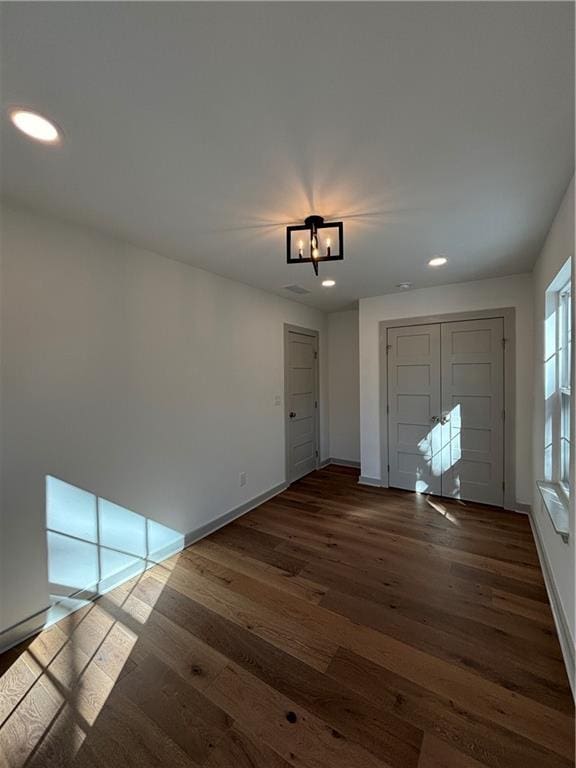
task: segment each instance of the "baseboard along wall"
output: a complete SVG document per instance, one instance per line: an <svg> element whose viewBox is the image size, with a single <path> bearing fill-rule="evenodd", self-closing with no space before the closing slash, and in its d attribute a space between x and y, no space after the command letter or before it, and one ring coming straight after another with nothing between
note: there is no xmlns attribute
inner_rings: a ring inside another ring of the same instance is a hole
<svg viewBox="0 0 576 768"><path fill-rule="evenodd" d="M277 495L288 487L288 483L281 483L183 536L183 542L174 547L166 546L159 550L150 554L146 559L138 558L139 562L131 564L98 584L89 586L61 599L0 632L0 654L26 640L71 614L137 575L160 563L243 515Z"/></svg>
<svg viewBox="0 0 576 768"><path fill-rule="evenodd" d="M576 675L575 640L571 635L568 622L557 591L548 559L541 541L537 525L531 513L529 519L546 587L566 669L573 696L576 702Z"/></svg>

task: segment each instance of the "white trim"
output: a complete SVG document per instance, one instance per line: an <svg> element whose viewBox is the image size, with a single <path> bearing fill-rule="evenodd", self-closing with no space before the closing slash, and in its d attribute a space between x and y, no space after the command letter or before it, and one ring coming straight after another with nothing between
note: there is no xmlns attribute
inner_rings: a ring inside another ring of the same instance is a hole
<svg viewBox="0 0 576 768"><path fill-rule="evenodd" d="M331 457L327 460L327 464L331 464L339 466L355 468L359 469L361 465L359 461Z"/></svg>
<svg viewBox="0 0 576 768"><path fill-rule="evenodd" d="M168 545L144 558L133 555L135 562L111 575L96 585L88 586L60 599L52 605L44 608L34 614L7 628L0 632L0 654L56 623L65 617L81 609L89 602L93 602L100 596L105 594L129 580L178 553L183 548L179 545L172 547Z"/></svg>
<svg viewBox="0 0 576 768"><path fill-rule="evenodd" d="M551 425L551 450L549 459L545 459L544 475L546 483L562 484L565 495L569 496L570 443L566 438L566 432L570 433L571 383L565 376L571 367L571 361L568 355L569 341L570 312L572 301L565 301L566 297L571 295L571 291L567 289L571 282L571 259L568 259L548 286L545 292L545 312L547 329L544 335L544 359L540 362L543 367L554 365L554 387L552 392L547 395L545 406L545 415ZM549 319L553 319L553 329L548 329ZM564 455L568 443L568 457Z"/></svg>
<svg viewBox="0 0 576 768"><path fill-rule="evenodd" d="M361 475L358 480L358 484L375 487L383 487L380 479Z"/></svg>
<svg viewBox="0 0 576 768"><path fill-rule="evenodd" d="M537 524L532 513L529 518L532 531L549 600L559 640L568 678L573 696L576 701L576 664L574 646L574 639L572 638L568 622L554 582L553 576L545 550L540 538Z"/></svg>
<svg viewBox="0 0 576 768"><path fill-rule="evenodd" d="M513 510L508 510L518 513L518 514L529 515L531 514L531 505L522 502L516 501L515 505Z"/></svg>
<svg viewBox="0 0 576 768"><path fill-rule="evenodd" d="M101 584L97 593L91 590L78 591L71 598L62 600L58 605L59 610L55 611L55 606L49 606L22 620L16 624L0 632L0 654L8 650L85 606L89 602L93 602L106 593L137 575L133 564L115 574L107 581L103 589ZM163 548L152 554L144 562L142 572L171 557L201 539L211 534L282 492L289 486L285 483L281 483L196 529L184 535L184 547L175 549Z"/></svg>
<svg viewBox="0 0 576 768"><path fill-rule="evenodd" d="M229 523L245 514L279 494L288 488L288 484L283 482L257 496L209 522L189 533L184 536L184 548L187 548L197 541L215 532Z"/></svg>
<svg viewBox="0 0 576 768"><path fill-rule="evenodd" d="M555 533L559 535L566 544L569 540L569 504L560 489L560 483L537 481L536 484L544 506L548 515Z"/></svg>

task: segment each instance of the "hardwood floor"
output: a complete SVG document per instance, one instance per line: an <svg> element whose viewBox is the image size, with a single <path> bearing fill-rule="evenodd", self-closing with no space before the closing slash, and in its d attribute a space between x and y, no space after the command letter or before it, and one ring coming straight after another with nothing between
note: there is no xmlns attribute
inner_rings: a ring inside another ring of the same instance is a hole
<svg viewBox="0 0 576 768"><path fill-rule="evenodd" d="M567 768L574 765L574 707L527 517L484 507L357 485L357 472L333 466L310 475L254 511L47 630L0 660L0 765L5 766L71 766L99 768L163 766L221 768L515 768Z"/></svg>

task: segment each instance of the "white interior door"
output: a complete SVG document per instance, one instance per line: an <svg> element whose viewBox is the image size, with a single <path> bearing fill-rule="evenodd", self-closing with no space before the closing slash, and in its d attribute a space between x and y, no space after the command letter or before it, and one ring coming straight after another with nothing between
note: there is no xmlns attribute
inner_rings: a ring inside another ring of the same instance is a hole
<svg viewBox="0 0 576 768"><path fill-rule="evenodd" d="M316 469L318 458L318 434L317 371L317 336L289 330L287 334L286 377L286 397L287 417L286 421L287 437L287 466L288 482L292 482Z"/></svg>
<svg viewBox="0 0 576 768"><path fill-rule="evenodd" d="M439 421L441 406L440 377L440 324L388 329L388 412L389 434L389 481L391 486L422 492L441 494L441 428Z"/></svg>
<svg viewBox="0 0 576 768"><path fill-rule="evenodd" d="M503 505L504 388L503 367L503 318L443 323L441 340L442 364L442 495L499 506Z"/></svg>
<svg viewBox="0 0 576 768"><path fill-rule="evenodd" d="M450 322L388 329L387 339L389 484L394 487L501 506L504 499L504 377L503 318Z"/></svg>

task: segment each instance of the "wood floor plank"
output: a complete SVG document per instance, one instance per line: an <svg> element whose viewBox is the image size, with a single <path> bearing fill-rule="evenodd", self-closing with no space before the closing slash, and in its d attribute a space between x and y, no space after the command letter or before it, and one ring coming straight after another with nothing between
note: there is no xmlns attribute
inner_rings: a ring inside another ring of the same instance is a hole
<svg viewBox="0 0 576 768"><path fill-rule="evenodd" d="M363 550L365 556L376 558L389 551L420 559L424 562L432 560L437 567L447 567L452 563L483 569L499 575L522 579L540 585L543 579L535 561L530 563L518 562L468 551L445 545L411 539L406 536L396 535L384 535L377 543L372 536L362 536L349 534L341 546L357 550ZM246 518L239 521L240 525L277 536L284 535L297 541L312 540L323 544L334 543L335 534L311 523L307 520L300 518L297 525L274 519L258 520Z"/></svg>
<svg viewBox="0 0 576 768"><path fill-rule="evenodd" d="M149 605L147 600L155 604L165 586L155 579L148 580L145 577L131 595L129 600L121 606L109 606L110 610L138 634L138 640L129 659L137 666L149 655L153 655L200 691L210 684L226 665L227 659L177 623L171 620L159 610L153 610L148 614ZM145 623L140 626L131 619L134 612L137 616L148 615ZM101 600L106 605L108 595ZM148 589L149 584L153 589Z"/></svg>
<svg viewBox="0 0 576 768"><path fill-rule="evenodd" d="M555 633L554 621L552 613L548 604L518 595L512 594L501 589L493 588L491 591L492 595L491 602L494 607L502 611L507 612L516 617L520 616L538 624Z"/></svg>
<svg viewBox="0 0 576 768"><path fill-rule="evenodd" d="M260 740L250 737L235 725L220 742L205 765L208 768L289 768L290 764Z"/></svg>
<svg viewBox="0 0 576 768"><path fill-rule="evenodd" d="M497 572L455 562L450 565L450 572L459 578L468 579L473 583L488 586L494 589L500 589L512 594L548 604L547 592L543 582L537 583L523 579L521 574L517 577L507 576Z"/></svg>
<svg viewBox="0 0 576 768"><path fill-rule="evenodd" d="M325 768L329 765L335 768L383 768L387 765L356 744L347 740L341 733L245 671L234 665L226 668L207 691L207 695L245 729L283 757L290 765L311 768Z"/></svg>
<svg viewBox="0 0 576 768"><path fill-rule="evenodd" d="M569 718L534 700L524 697L477 674L461 669L364 625L360 626L350 619L318 606L314 606L286 595L281 605L284 619L300 626L303 630L312 631L315 627L328 637L338 637L340 644L390 669L401 665L405 676L416 682L421 679L422 684L438 694L452 698L462 706L482 716L500 720L511 730L521 735L528 735L544 746L555 745L563 755L571 754L573 747L573 728ZM280 610L276 591L265 584L254 587L249 580L220 572L214 577L226 581L226 592L249 596L266 611ZM195 573L206 573L205 567L199 565ZM187 566L194 561L188 558Z"/></svg>
<svg viewBox="0 0 576 768"><path fill-rule="evenodd" d="M328 670L328 674L360 693L383 709L409 720L420 723L426 733L430 733L483 764L492 768L509 768L515 766L526 768L567 768L573 764L570 757L562 756L535 743L528 737L522 737L504 727L499 719L485 718L457 705L452 699L436 694L401 675L373 663L350 651L342 650L337 653Z"/></svg>
<svg viewBox="0 0 576 768"><path fill-rule="evenodd" d="M532 657L524 657L521 652L524 640L508 635L503 629L500 634L492 632L488 633L480 629L475 633L476 625L472 622L461 623L457 617L429 611L424 607L415 611L402 611L400 600L391 607L359 596L352 597L331 590L322 602L323 606L344 616L357 623L363 624L464 669L479 672L485 677L509 689L544 702L548 705L568 713L572 711L572 701L566 694L564 683L565 669L560 658L536 654Z"/></svg>
<svg viewBox="0 0 576 768"><path fill-rule="evenodd" d="M465 637L451 631L450 625L434 627L402 615L395 610L390 610L366 600L330 592L322 604L329 609L338 612L357 623L361 623L467 672L473 672L492 682L509 690L540 702L567 715L571 715L573 703L564 686L565 671L560 661L539 658L531 664L530 659L519 656L512 650L506 650L506 634L502 636L500 647L493 648L480 637L476 641L473 636Z"/></svg>
<svg viewBox="0 0 576 768"><path fill-rule="evenodd" d="M117 687L117 691L132 702L143 712L176 744L197 763L204 764L232 724L232 719L186 681L153 655L147 655L130 674L126 675Z"/></svg>
<svg viewBox="0 0 576 768"><path fill-rule="evenodd" d="M91 758L96 760L100 768L158 768L163 765L172 768L199 768L199 764L188 755L151 719L135 704L116 691L110 697L94 727L87 735L75 761L81 764L84 750L89 750Z"/></svg>
<svg viewBox="0 0 576 768"><path fill-rule="evenodd" d="M8 768L19 768L25 764L42 742L50 728L52 722L64 705L64 699L55 686L50 680L40 677L22 699L17 708L13 710L0 729L0 766Z"/></svg>
<svg viewBox="0 0 576 768"><path fill-rule="evenodd" d="M297 620L282 610L285 602L291 597L287 594L283 601L278 600L272 608L263 605L257 596L256 601L231 590L213 580L206 578L197 571L194 578L190 578L188 569L182 567L176 569L169 581L171 587L225 616L233 622L252 631L256 634L308 663L315 668L322 670L326 668L337 647L337 642L317 631L314 626L304 627L298 624Z"/></svg>
<svg viewBox="0 0 576 768"><path fill-rule="evenodd" d="M219 545L208 540L204 540L195 545L193 552L239 573L257 580L263 581L281 590L312 603L319 603L328 590L312 580L250 557L245 554L240 554L229 548ZM183 557L191 554L193 550L184 550Z"/></svg>
<svg viewBox="0 0 576 768"><path fill-rule="evenodd" d="M421 685L438 696L448 699L464 710L489 720L500 723L509 730L570 759L574 753L573 719L527 697L520 695L481 676L455 667L444 661L366 627L361 627L359 631L346 639L348 648L390 671L395 670L408 680Z"/></svg>
<svg viewBox="0 0 576 768"><path fill-rule="evenodd" d="M340 564L337 568L330 564L316 561L307 565L303 572L323 585L326 591L331 589L393 607L411 613L417 611L420 620L428 624L427 615L432 613L443 620L447 614L484 625L537 644L541 644L546 652L551 646L550 638L555 636L551 617L543 609L536 622L533 616L519 613L525 603L518 605L511 596L507 601L502 595L495 597L490 589L484 601L477 593L471 596L463 589L461 593L454 581L445 586L396 576L383 570L379 580L363 578L357 569Z"/></svg>
<svg viewBox="0 0 576 768"><path fill-rule="evenodd" d="M190 634L202 639L206 646L219 653L328 723L352 740L365 745L370 752L387 760L392 765L398 768L409 768L415 764L423 734L416 726L387 713L383 713L353 692L261 639L190 599L182 596L167 586L157 604L157 610L187 629Z"/></svg>
<svg viewBox="0 0 576 768"><path fill-rule="evenodd" d="M283 543L284 539L264 533L247 531L238 525L231 525L221 529L210 536L208 541L223 545L287 572L297 575L303 566L305 561L293 556L284 554L278 550L278 546Z"/></svg>
<svg viewBox="0 0 576 768"><path fill-rule="evenodd" d="M574 707L528 517L480 505L358 485L356 469L332 466L306 476L282 493L216 533L122 585L0 658L0 767L9 768L345 768L574 768Z"/></svg>
<svg viewBox="0 0 576 768"><path fill-rule="evenodd" d="M382 539L399 537L418 542L439 545L443 547L467 552L511 562L519 562L531 567L538 567L537 553L529 539L519 542L503 536L491 536L485 530L481 536L475 531L455 531L426 523L412 524L406 521L399 522L387 515L385 520L376 524L345 518L339 514L327 515L324 507L313 511L304 511L298 516L311 526L320 530L328 528L332 531L347 531L357 539L370 539L376 532ZM290 524L293 518L293 508L285 505L281 498L270 501L253 519L257 520L264 517ZM330 511L335 510L331 502Z"/></svg>
<svg viewBox="0 0 576 768"><path fill-rule="evenodd" d="M441 740L436 738L430 734L426 734L422 748L420 759L418 764L418 768L482 768L482 764L473 758L462 753Z"/></svg>

